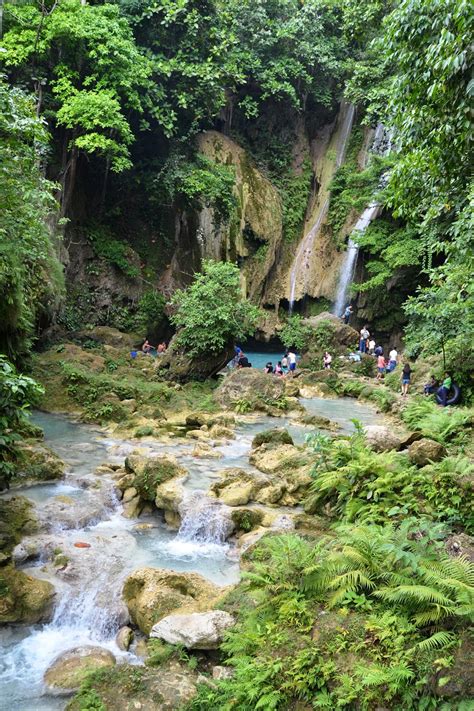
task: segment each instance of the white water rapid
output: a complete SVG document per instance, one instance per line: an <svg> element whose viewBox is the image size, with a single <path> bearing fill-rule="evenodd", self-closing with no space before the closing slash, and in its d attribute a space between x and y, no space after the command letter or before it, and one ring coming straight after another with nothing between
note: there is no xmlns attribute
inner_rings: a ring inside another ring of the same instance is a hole
<svg viewBox="0 0 474 711"><path fill-rule="evenodd" d="M294 306L297 284L302 284L302 297L306 294L307 279L314 243L328 212L330 197L328 194L323 200L317 213L315 221L311 228L299 244L293 263L290 274L289 312L292 313ZM343 113L343 119L341 129L337 141L333 173L341 166L345 158L347 146L353 123L355 108L352 104L345 104L344 101L341 105L341 113Z"/></svg>

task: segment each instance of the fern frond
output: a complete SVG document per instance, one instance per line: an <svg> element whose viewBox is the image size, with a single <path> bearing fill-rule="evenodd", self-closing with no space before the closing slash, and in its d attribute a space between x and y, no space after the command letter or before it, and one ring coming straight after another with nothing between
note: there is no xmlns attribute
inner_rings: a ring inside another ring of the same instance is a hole
<svg viewBox="0 0 474 711"><path fill-rule="evenodd" d="M442 649L447 647L457 639L456 635L450 632L444 631L439 631L428 638L421 641L409 650L409 652L424 651L430 651L434 649Z"/></svg>

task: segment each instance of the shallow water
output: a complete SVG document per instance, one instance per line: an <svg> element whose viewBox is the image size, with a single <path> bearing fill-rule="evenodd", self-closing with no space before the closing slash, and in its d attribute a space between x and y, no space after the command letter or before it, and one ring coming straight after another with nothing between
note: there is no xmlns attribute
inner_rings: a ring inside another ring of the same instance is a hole
<svg viewBox="0 0 474 711"><path fill-rule="evenodd" d="M70 421L59 415L37 413L33 419L45 431L45 442L66 461L67 472L62 482L25 487L19 492L33 501L39 514L53 510L59 496L64 497L73 512L72 523L59 523L43 535L43 545L59 548L71 558L65 577L53 576L42 560L22 566L28 573L52 580L57 590L57 601L53 619L49 624L3 628L0 632L0 711L56 711L65 707L65 700L45 695L42 681L44 672L58 654L79 645L94 644L110 649L120 660L139 662L132 654L120 652L114 642L123 609L120 596L125 577L136 568L149 567L198 572L219 585L234 583L239 579L238 555L235 546L225 540L220 505L210 503L205 493L222 469L228 467L250 468L248 457L252 439L257 432L273 427L287 427L297 444L303 442L307 434L315 429L296 424L289 418L258 417L247 419L236 427L236 438L216 447L223 458L200 460L191 455L196 442L184 439L173 442L115 440L98 429ZM135 448L145 453L173 453L188 471L184 486L188 493L184 506L182 527L178 533L169 529L158 515L141 516L139 520L128 520L121 515L121 505L115 496L113 480L94 474L95 468L105 461L120 463ZM374 411L352 400L315 400L301 400L308 412L322 415L338 421L346 432L354 428L349 418L356 417L366 424L377 421ZM86 525L80 525L81 512L92 506L98 508L98 514ZM79 541L91 544L89 549L76 549L73 544ZM270 354L264 353L265 363Z"/></svg>

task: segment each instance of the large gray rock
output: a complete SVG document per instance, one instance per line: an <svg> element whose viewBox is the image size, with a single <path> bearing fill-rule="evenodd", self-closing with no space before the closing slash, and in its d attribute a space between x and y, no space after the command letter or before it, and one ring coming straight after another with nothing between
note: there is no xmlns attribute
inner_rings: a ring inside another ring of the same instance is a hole
<svg viewBox="0 0 474 711"><path fill-rule="evenodd" d="M428 438L423 438L412 443L408 448L408 454L411 462L421 467L431 463L439 461L446 455L446 451L443 445L435 441Z"/></svg>
<svg viewBox="0 0 474 711"><path fill-rule="evenodd" d="M402 441L402 438L391 430L388 426L380 425L369 425L364 428L367 443L375 452L382 452L392 450L399 450Z"/></svg>
<svg viewBox="0 0 474 711"><path fill-rule="evenodd" d="M218 648L223 639L225 631L235 624L235 620L229 613L219 610L187 614L175 614L167 616L153 626L149 637L157 637L171 644L180 644L189 649L197 649L206 650Z"/></svg>

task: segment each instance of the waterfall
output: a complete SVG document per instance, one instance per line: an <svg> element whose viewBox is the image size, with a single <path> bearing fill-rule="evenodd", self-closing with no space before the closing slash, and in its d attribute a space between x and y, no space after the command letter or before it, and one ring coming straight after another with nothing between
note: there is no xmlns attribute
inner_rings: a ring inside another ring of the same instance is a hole
<svg viewBox="0 0 474 711"><path fill-rule="evenodd" d="M357 234L363 233L374 219L376 218L380 207L378 203L372 201L360 216L352 231L348 241L347 248L341 268L337 289L335 302L333 313L338 316L342 315L346 302L350 286L352 283L356 266L359 249L357 242ZM382 156L387 155L392 149L392 132L387 130L383 124L379 123L375 130L371 148L371 153L375 153ZM387 179L386 175L382 175L380 181L379 187L381 188L385 183Z"/></svg>
<svg viewBox="0 0 474 711"><path fill-rule="evenodd" d="M322 203L317 213L315 221L312 227L299 244L290 273L290 281L289 312L292 313L295 300L296 288L298 279L302 274L303 292L303 297L306 292L307 279L314 242L326 217L329 206L329 194ZM340 110L346 109L340 133L337 140L336 151L336 157L334 163L334 172L341 166L344 160L354 117L355 107L351 104L347 105L343 103Z"/></svg>
<svg viewBox="0 0 474 711"><path fill-rule="evenodd" d="M232 531L232 525L228 512L228 508L219 502L208 497L205 492L195 491L184 499L180 507L182 522L177 537L177 541L216 545L223 545Z"/></svg>
<svg viewBox="0 0 474 711"><path fill-rule="evenodd" d="M335 315L342 315L344 308L346 299L350 285L352 282L357 261L359 248L356 241L358 233L364 232L373 219L376 217L379 207L378 203L371 203L360 216L348 241L347 249L344 258L339 277L334 310Z"/></svg>

